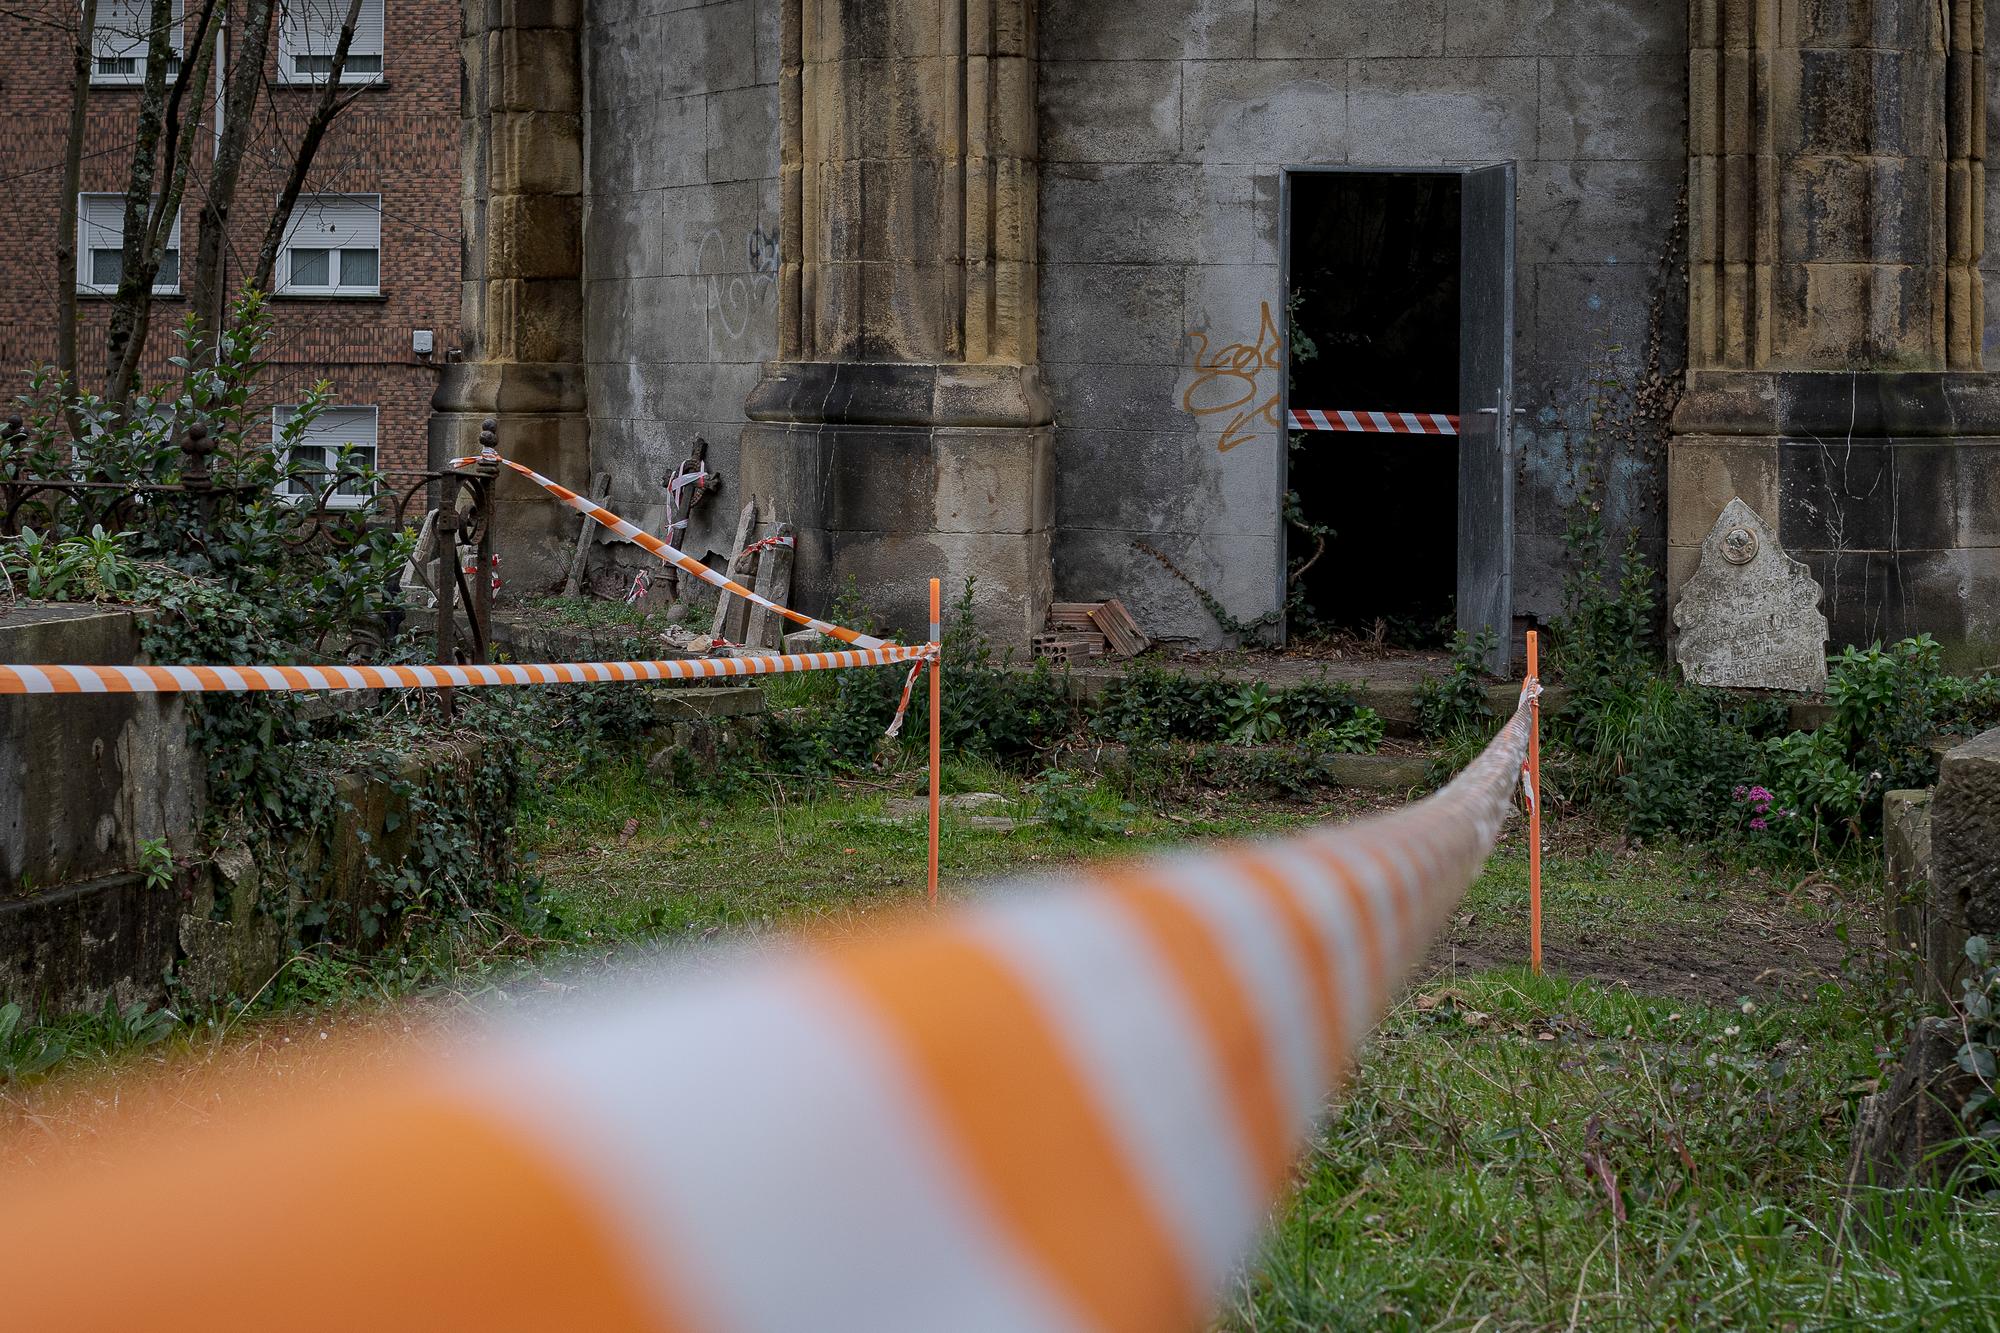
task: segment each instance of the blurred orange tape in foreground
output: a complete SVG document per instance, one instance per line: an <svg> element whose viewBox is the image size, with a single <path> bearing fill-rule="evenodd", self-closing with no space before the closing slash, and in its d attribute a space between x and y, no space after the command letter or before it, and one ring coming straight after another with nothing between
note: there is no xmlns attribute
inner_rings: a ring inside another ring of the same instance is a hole
<svg viewBox="0 0 2000 1333"><path fill-rule="evenodd" d="M1528 745L1525 703L1475 762L1443 791L1395 813L1294 838L1113 870L1076 883L995 894L945 917L906 918L854 940L814 943L522 1021L455 1061L361 1073L290 1105L147 1141L112 1141L97 1162L0 1178L0 1326L29 1330L944 1330L1197 1329L1284 1190L1294 1155L1362 1039L1494 846Z"/></svg>

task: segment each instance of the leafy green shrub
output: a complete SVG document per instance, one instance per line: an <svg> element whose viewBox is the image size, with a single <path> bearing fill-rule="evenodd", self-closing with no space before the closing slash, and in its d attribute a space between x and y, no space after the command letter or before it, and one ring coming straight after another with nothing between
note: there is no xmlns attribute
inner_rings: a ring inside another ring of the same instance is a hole
<svg viewBox="0 0 2000 1333"><path fill-rule="evenodd" d="M1788 715L1783 705L1699 687L1668 687L1648 692L1651 708L1633 716L1626 734L1625 772L1620 777L1628 828L1637 837L1650 838L1671 834L1706 840L1744 827L1735 790L1760 778L1766 766L1766 741L1783 729Z"/></svg>
<svg viewBox="0 0 2000 1333"><path fill-rule="evenodd" d="M1494 645L1492 629L1486 628L1470 638L1461 629L1453 634L1450 666L1442 677L1427 677L1419 682L1415 697L1416 720L1420 734L1432 740L1468 727L1483 726L1493 713L1486 699L1483 664Z"/></svg>
<svg viewBox="0 0 2000 1333"><path fill-rule="evenodd" d="M1296 736L1308 736L1321 731L1333 733L1350 723L1366 718L1373 721L1377 742L1380 735L1380 719L1373 711L1360 705L1355 686L1329 681L1322 678L1289 687L1277 695L1277 704L1286 731Z"/></svg>
<svg viewBox="0 0 2000 1333"><path fill-rule="evenodd" d="M1745 792L1749 809L1745 828L1751 835L1795 850L1814 851L1837 844L1862 831L1862 813L1871 783L1849 763L1841 737L1832 728L1808 733L1794 731L1765 741L1766 800L1757 800L1754 787Z"/></svg>
<svg viewBox="0 0 2000 1333"><path fill-rule="evenodd" d="M1737 837L1784 854L1821 853L1874 830L1884 791L1934 782L1938 769L1932 741L1940 733L1974 730L1996 713L1990 701L2000 696L1992 677L1969 682L1943 671L1936 642L1921 635L1894 645L1845 650L1831 665L1828 692L1834 711L1826 725L1813 732L1793 731L1783 702L1652 681L1636 694L1600 696L1567 729L1603 755L1616 743L1620 760L1629 766L1621 780L1631 830L1638 836Z"/></svg>
<svg viewBox="0 0 2000 1333"><path fill-rule="evenodd" d="M1240 745L1261 745L1277 741L1285 732L1285 720L1278 704L1263 682L1251 682L1238 687L1228 700L1225 725L1229 743Z"/></svg>
<svg viewBox="0 0 2000 1333"><path fill-rule="evenodd" d="M1016 764L1051 746L1072 724L1073 710L1062 681L1043 662L1026 671L1012 671L978 627L973 612L973 581L968 579L947 627L942 652L941 750ZM766 726L765 753L779 771L811 778L866 770L878 760L906 678L906 670L866 669L809 674L782 687L788 705ZM920 675L901 737L906 749L928 744L929 693ZM874 622L851 584L829 614L834 623L873 630Z"/></svg>
<svg viewBox="0 0 2000 1333"><path fill-rule="evenodd" d="M1037 818L1053 830L1067 837L1092 840L1121 835L1130 827L1128 823L1111 819L1100 813L1092 799L1090 786L1072 773L1050 768L1027 786ZM1134 812L1129 805L1121 807L1121 814L1129 815Z"/></svg>
<svg viewBox="0 0 2000 1333"><path fill-rule="evenodd" d="M18 537L0 543L0 573L11 582L18 580L22 594L33 599L57 601L100 600L131 591L140 579L125 550L128 532L107 533L101 525L93 525L88 535L48 538L26 527Z"/></svg>
<svg viewBox="0 0 2000 1333"><path fill-rule="evenodd" d="M1097 701L1091 716L1091 729L1097 735L1130 745L1171 740L1207 741L1222 740L1229 727L1234 690L1218 676L1190 677L1149 664L1134 666L1110 683Z"/></svg>
<svg viewBox="0 0 2000 1333"><path fill-rule="evenodd" d="M1379 745L1382 724L1372 710L1361 707L1354 687L1321 678L1275 691L1262 681L1233 684L1216 675L1191 677L1150 665L1136 665L1111 682L1092 710L1089 726L1095 735L1130 745L1155 745L1171 741L1260 745L1289 740L1301 743L1318 733L1324 743L1356 752Z"/></svg>
<svg viewBox="0 0 2000 1333"><path fill-rule="evenodd" d="M1014 762L1044 750L1071 728L1074 711L1063 683L1044 661L1036 661L1028 671L1011 671L1004 655L997 659L991 642L978 629L973 610L974 579L968 578L958 599L942 647L941 745L947 752ZM913 701L910 733L913 739L923 736L928 725L928 694Z"/></svg>
<svg viewBox="0 0 2000 1333"><path fill-rule="evenodd" d="M1964 1102L1961 1112L1966 1129L1981 1139L2000 1142L2000 1090L1996 1090L1996 1079L2000 1079L2000 958L1996 958L1987 937L1974 935L1965 942L1964 951L1973 972L1963 980L1959 1014L1966 1038L1956 1054L1959 1067L1978 1081L1979 1088Z"/></svg>
<svg viewBox="0 0 2000 1333"><path fill-rule="evenodd" d="M1554 624L1549 664L1575 697L1586 705L1637 691L1659 669L1654 573L1640 547L1636 531L1629 531L1615 570L1601 515L1589 507L1574 515L1565 534L1573 557L1563 587L1564 613Z"/></svg>
<svg viewBox="0 0 2000 1333"><path fill-rule="evenodd" d="M1879 642L1866 649L1847 648L1830 664L1827 694L1834 710L1831 728L1839 734L1851 765L1868 777L1871 793L1930 784L1936 780L1938 764L1930 743L1938 734L1970 734L2000 717L2000 678L1988 676L1972 682L1946 672L1941 665L1941 646L1925 633L1884 648Z"/></svg>

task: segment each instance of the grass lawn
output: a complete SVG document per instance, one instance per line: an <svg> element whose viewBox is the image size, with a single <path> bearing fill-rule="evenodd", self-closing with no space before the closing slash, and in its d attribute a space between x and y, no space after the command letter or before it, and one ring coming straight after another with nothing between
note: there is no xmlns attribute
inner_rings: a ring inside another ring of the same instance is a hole
<svg viewBox="0 0 2000 1333"><path fill-rule="evenodd" d="M2000 1326L2000 1216L1986 1200L1922 1193L1900 1200L1864 1194L1849 1211L1840 1200L1853 1102L1875 1076L1876 1024L1831 981L1814 998L1715 1005L1510 968L1434 980L1402 999L1370 1044L1343 1099L1299 1168L1301 1184L1259 1261L1232 1295L1226 1323L1238 1329L1989 1328Z"/></svg>
<svg viewBox="0 0 2000 1333"><path fill-rule="evenodd" d="M1979 1196L1840 1199L1853 1107L1877 1076L1884 1027L1865 963L1879 888L1863 866L1779 876L1683 848L1638 849L1580 819L1555 819L1546 862L1546 977L1526 974L1526 856L1518 820L1374 1039L1306 1157L1266 1249L1227 1295L1221 1322L1232 1329L2000 1328L2000 1215ZM533 795L518 823L570 943L479 964L441 985L433 974L376 993L414 996L384 1007L334 984L319 1008L243 1020L227 1043L192 1037L147 1048L144 1063L176 1069L218 1058L263 1063L346 1030L378 1033L409 1015L488 1011L515 992L585 980L592 965L631 947L809 924L840 926L923 897L925 829L915 772L800 790L780 781L721 800L694 800L625 763ZM947 814L943 839L944 895L964 898L986 881L1204 840L1263 835L1396 802L1346 793L1313 805L1261 803L1220 791L1145 810L1082 781L1045 794L988 765L952 763L946 791L995 793L1002 801ZM88 1128L108 1081L96 1076L0 1090L0 1128Z"/></svg>
<svg viewBox="0 0 2000 1333"><path fill-rule="evenodd" d="M1864 973L1877 885L1861 865L1780 876L1682 849L1637 849L1589 825L1555 826L1545 874L1548 976L1526 973L1526 856L1518 822L1466 898L1455 924L1381 1028L1299 1170L1299 1186L1264 1253L1227 1299L1225 1326L1247 1330L1589 1328L2000 1328L2000 1213L1979 1199L1861 1197L1850 1211L1840 1197L1854 1104L1876 1079L1884 1028ZM916 794L915 779L827 789L814 801L772 794L697 812L622 770L539 803L533 832L559 908L581 930L615 937L848 918L922 895L924 819L887 813L890 798ZM1327 807L1262 805L1220 797L1163 812L1138 812L1097 790L1087 797L1097 833L1032 825L999 834L948 815L942 851L948 895L964 895L977 880L1198 839L1256 835L1369 807L1353 797ZM946 774L948 791L994 791L1030 811L1019 784L996 770L961 764Z"/></svg>

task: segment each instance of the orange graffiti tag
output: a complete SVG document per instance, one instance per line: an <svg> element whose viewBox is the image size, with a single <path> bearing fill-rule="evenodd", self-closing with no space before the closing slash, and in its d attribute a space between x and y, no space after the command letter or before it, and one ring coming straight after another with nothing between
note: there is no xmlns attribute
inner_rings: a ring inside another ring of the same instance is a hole
<svg viewBox="0 0 2000 1333"><path fill-rule="evenodd" d="M1259 382L1264 371L1282 369L1282 345L1269 303L1262 303L1260 330L1255 344L1231 343L1210 354L1208 334L1191 331L1187 336L1196 345L1192 364L1196 375L1183 395L1183 410L1201 419L1233 412L1218 442L1218 450L1223 453L1255 437L1255 424L1261 420L1274 429L1279 428L1280 395L1275 389L1266 396Z"/></svg>

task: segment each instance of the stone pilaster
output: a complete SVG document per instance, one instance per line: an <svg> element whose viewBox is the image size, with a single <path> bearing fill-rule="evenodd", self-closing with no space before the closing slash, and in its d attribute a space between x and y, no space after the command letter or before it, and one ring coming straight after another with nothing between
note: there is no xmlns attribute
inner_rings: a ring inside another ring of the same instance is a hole
<svg viewBox="0 0 2000 1333"><path fill-rule="evenodd" d="M1693 0L1690 25L1690 368L1669 457L1669 587L1675 591L1693 569L1701 540L1733 495L1749 503L1822 583L1835 643L1930 629L1941 637L1984 637L1963 607L2000 579L2000 554L1971 497L1994 487L2000 449L2000 394L1981 369L1981 255L1984 135L1983 0Z"/></svg>
<svg viewBox="0 0 2000 1333"><path fill-rule="evenodd" d="M579 0L464 0L462 134L463 234L460 360L446 366L435 397L430 443L431 465L476 451L480 423L495 418L503 453L566 484L585 489L588 455L584 365L582 269L583 155ZM501 477L498 539L510 585L535 592L561 577L573 548L575 517L521 478Z"/></svg>
<svg viewBox="0 0 2000 1333"><path fill-rule="evenodd" d="M1982 271L1985 187L1983 158L1986 141L1986 76L1984 56L1984 0L1954 0L1950 8L1945 87L1946 176L1945 180L1946 290L1946 356L1950 369L1972 371L1981 369L1984 325Z"/></svg>
<svg viewBox="0 0 2000 1333"><path fill-rule="evenodd" d="M892 625L915 628L926 620L924 582L939 575L953 591L975 575L978 617L995 639L1017 645L1039 627L1051 594L1051 410L1036 369L1036 159L1033 0L787 0L782 30L780 352L749 401L741 464L750 492L768 498L801 535L794 596L822 606L849 576Z"/></svg>

